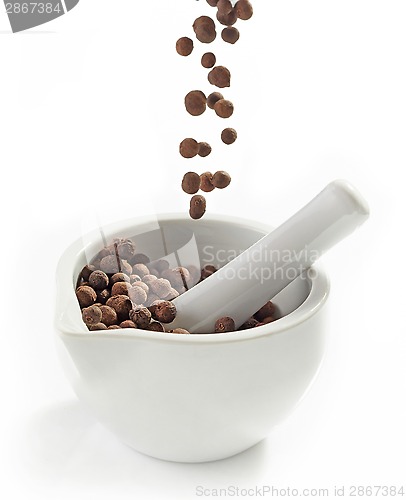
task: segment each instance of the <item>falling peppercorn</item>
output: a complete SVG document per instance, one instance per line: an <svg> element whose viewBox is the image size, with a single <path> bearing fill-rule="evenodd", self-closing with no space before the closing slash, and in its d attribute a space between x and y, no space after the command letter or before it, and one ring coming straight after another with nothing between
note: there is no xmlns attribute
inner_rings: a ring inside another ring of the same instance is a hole
<svg viewBox="0 0 406 500"><path fill-rule="evenodd" d="M216 102L224 98L222 94L218 92L214 92L209 95L207 99L207 105L210 109L214 109Z"/></svg>
<svg viewBox="0 0 406 500"><path fill-rule="evenodd" d="M189 172L184 175L184 177L182 181L182 188L185 193L190 194L196 194L198 191L200 187L200 177L197 173L193 172Z"/></svg>
<svg viewBox="0 0 406 500"><path fill-rule="evenodd" d="M216 62L216 56L212 53L204 53L201 59L201 63L203 67L208 68L213 68Z"/></svg>
<svg viewBox="0 0 406 500"><path fill-rule="evenodd" d="M188 56L192 53L194 46L193 42L190 38L186 37L181 37L176 43L176 50L180 56Z"/></svg>
<svg viewBox="0 0 406 500"><path fill-rule="evenodd" d="M191 217L191 218L196 220L202 218L206 210L206 201L203 195L194 195L191 200L190 203L190 208L189 213Z"/></svg>
<svg viewBox="0 0 406 500"><path fill-rule="evenodd" d="M207 157L212 151L212 149L210 145L206 142L200 142L198 146L198 153L200 157Z"/></svg>
<svg viewBox="0 0 406 500"><path fill-rule="evenodd" d="M185 106L187 111L193 116L198 116L204 113L206 109L206 97L203 91L195 90L188 93L185 98Z"/></svg>
<svg viewBox="0 0 406 500"><path fill-rule="evenodd" d="M193 26L194 31L198 40L203 43L210 43L214 41L216 37L216 30L214 21L210 17L206 16L201 16L194 21Z"/></svg>
<svg viewBox="0 0 406 500"><path fill-rule="evenodd" d="M180 143L179 150L180 154L185 158L192 158L196 156L198 154L199 150L199 145L197 141L195 139L191 138L186 138Z"/></svg>
<svg viewBox="0 0 406 500"><path fill-rule="evenodd" d="M237 137L237 133L235 129L231 128L227 128L222 131L221 136L222 141L226 144L229 145L233 144L236 141Z"/></svg>
<svg viewBox="0 0 406 500"><path fill-rule="evenodd" d="M235 5L235 10L238 18L242 20L248 20L252 17L253 13L253 8L251 3L247 0L238 0Z"/></svg>
<svg viewBox="0 0 406 500"><path fill-rule="evenodd" d="M227 172L223 171L217 171L213 176L213 184L216 188L221 189L228 187L231 182L231 177Z"/></svg>
<svg viewBox="0 0 406 500"><path fill-rule="evenodd" d="M230 72L226 67L222 66L217 66L210 71L208 75L208 79L211 84L220 88L230 87L231 76Z"/></svg>
<svg viewBox="0 0 406 500"><path fill-rule="evenodd" d="M231 117L234 111L234 107L232 102L228 100L222 99L218 101L217 101L214 107L214 109L217 115L222 118L227 118Z"/></svg>
<svg viewBox="0 0 406 500"><path fill-rule="evenodd" d="M207 193L212 191L216 188L213 184L213 174L210 172L206 172L200 175L200 189L205 192Z"/></svg>
<svg viewBox="0 0 406 500"><path fill-rule="evenodd" d="M240 34L238 30L234 27L227 27L222 30L222 31L221 35L223 40L228 43L233 44L234 44L239 40Z"/></svg>

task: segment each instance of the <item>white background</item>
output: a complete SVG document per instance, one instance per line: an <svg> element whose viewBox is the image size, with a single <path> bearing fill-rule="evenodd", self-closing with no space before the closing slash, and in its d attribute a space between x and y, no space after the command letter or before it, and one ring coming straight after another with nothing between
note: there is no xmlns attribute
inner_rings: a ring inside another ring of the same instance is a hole
<svg viewBox="0 0 406 500"><path fill-rule="evenodd" d="M210 89L198 60L204 48L198 43L192 58L177 57L173 44L179 36L192 34L191 25L197 15L213 13L203 0L135 1L82 0L67 16L25 33L12 34L5 13L0 13L0 139L2 244L1 331L0 496L7 499L163 498L192 499L199 484L208 488L264 485L316 488L357 485L406 485L406 363L404 274L406 91L406 5L404 0L271 0L254 0L255 18L239 25L242 39L232 48L218 40L212 45L220 63L229 66L234 79L229 94L237 108L231 124L239 131L238 143L228 148L217 141L223 122L208 112L198 119L186 116L181 99L192 88ZM234 176L229 190L208 195L208 210L280 224L332 179L344 177L355 184L371 204L371 219L362 229L323 258L333 283L329 306L329 345L323 368L312 390L294 414L260 445L230 460L202 465L171 464L144 457L121 444L80 406L63 375L54 348L52 329L55 267L60 253L98 215L102 221L158 211L187 211L188 197L179 191L180 178L189 167L197 170L226 169ZM176 147L186 133L213 143L213 155L207 159L182 160Z"/></svg>

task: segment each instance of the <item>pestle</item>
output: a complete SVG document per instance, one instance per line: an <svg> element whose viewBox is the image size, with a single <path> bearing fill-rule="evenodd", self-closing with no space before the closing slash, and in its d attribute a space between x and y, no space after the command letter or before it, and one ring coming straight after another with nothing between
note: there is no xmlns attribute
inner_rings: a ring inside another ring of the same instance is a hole
<svg viewBox="0 0 406 500"><path fill-rule="evenodd" d="M174 300L178 313L175 321L168 326L172 328L184 328L193 333L210 333L215 331L215 322L221 317L232 317L237 329L251 316L308 268L325 252L347 236L367 220L369 213L368 204L351 184L343 180L336 180L327 185L316 197L280 226L271 232L212 275Z"/></svg>

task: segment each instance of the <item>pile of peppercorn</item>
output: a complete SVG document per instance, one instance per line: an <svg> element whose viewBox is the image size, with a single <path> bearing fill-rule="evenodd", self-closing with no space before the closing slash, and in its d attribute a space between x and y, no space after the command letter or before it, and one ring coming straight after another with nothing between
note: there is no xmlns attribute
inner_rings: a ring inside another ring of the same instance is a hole
<svg viewBox="0 0 406 500"><path fill-rule="evenodd" d="M217 271L214 265L206 265L200 270L194 266L170 268L169 262L164 259L152 261L145 254L137 253L135 242L129 239L115 239L112 243L101 250L90 263L83 268L77 280L76 294L82 313L83 320L90 331L113 330L129 328L178 334L190 334L187 330L180 328L173 330L164 327L173 322L176 316L176 308L172 300L185 292ZM269 302L239 328L242 330L257 327L274 321L276 310L272 302ZM235 331L235 324L232 318L217 319L214 333L219 333Z"/></svg>

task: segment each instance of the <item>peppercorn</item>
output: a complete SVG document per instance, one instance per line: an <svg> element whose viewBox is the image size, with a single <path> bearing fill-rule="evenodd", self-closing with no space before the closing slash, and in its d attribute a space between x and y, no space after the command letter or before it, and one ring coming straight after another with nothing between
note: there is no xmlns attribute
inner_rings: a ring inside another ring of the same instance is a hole
<svg viewBox="0 0 406 500"><path fill-rule="evenodd" d="M117 253L121 259L129 261L127 260L131 259L135 254L136 250L135 244L130 240L124 240L117 245Z"/></svg>
<svg viewBox="0 0 406 500"><path fill-rule="evenodd" d="M235 8L229 14L225 14L220 11L217 12L216 17L219 22L223 25L227 26L231 26L235 24L238 18L237 15Z"/></svg>
<svg viewBox="0 0 406 500"><path fill-rule="evenodd" d="M128 261L122 260L120 264L121 264L121 268L122 272L129 276L132 274L132 266L127 262Z"/></svg>
<svg viewBox="0 0 406 500"><path fill-rule="evenodd" d="M201 16L194 21L193 26L194 31L198 40L203 43L210 43L214 41L216 37L216 30L214 21L210 17L206 16Z"/></svg>
<svg viewBox="0 0 406 500"><path fill-rule="evenodd" d="M111 294L112 296L117 295L128 295L128 291L131 286L130 283L126 282L118 282L114 284L111 290Z"/></svg>
<svg viewBox="0 0 406 500"><path fill-rule="evenodd" d="M190 203L190 208L189 213L191 218L196 220L202 218L205 213L206 209L206 199L201 195L194 195L191 200Z"/></svg>
<svg viewBox="0 0 406 500"><path fill-rule="evenodd" d="M110 279L110 286L112 286L117 283L122 282L130 282L130 277L123 273L117 273L113 275L112 275Z"/></svg>
<svg viewBox="0 0 406 500"><path fill-rule="evenodd" d="M263 322L264 319L268 317L272 317L275 313L276 312L276 308L274 304L270 301L269 301L254 314L254 316L258 321Z"/></svg>
<svg viewBox="0 0 406 500"><path fill-rule="evenodd" d="M233 6L230 0L219 0L217 4L218 11L225 15L229 14L233 9Z"/></svg>
<svg viewBox="0 0 406 500"><path fill-rule="evenodd" d="M224 99L220 99L222 100L217 101L214 107L214 109L217 115L222 118L227 118L231 117L234 111L234 107L232 102L228 100Z"/></svg>
<svg viewBox="0 0 406 500"><path fill-rule="evenodd" d="M216 188L221 189L228 187L231 182L231 177L227 172L223 171L219 171L214 174L213 179L213 184Z"/></svg>
<svg viewBox="0 0 406 500"><path fill-rule="evenodd" d="M115 295L110 298L106 303L107 306L112 307L116 311L119 321L121 322L129 318L129 312L132 308L132 304L130 298L126 295Z"/></svg>
<svg viewBox="0 0 406 500"><path fill-rule="evenodd" d="M235 331L235 323L233 319L229 317L225 317L218 319L215 324L215 333L219 333L230 332Z"/></svg>
<svg viewBox="0 0 406 500"><path fill-rule="evenodd" d="M89 283L91 287L95 290L101 290L106 289L109 283L109 279L107 275L102 271L96 271L92 272L89 278Z"/></svg>
<svg viewBox="0 0 406 500"><path fill-rule="evenodd" d="M203 55L201 59L201 63L204 68L213 68L216 62L216 57L213 53L209 52L204 54Z"/></svg>
<svg viewBox="0 0 406 500"><path fill-rule="evenodd" d="M147 294L145 290L138 286L136 286L129 289L128 294L131 300L134 304L139 305L144 304L147 300Z"/></svg>
<svg viewBox="0 0 406 500"><path fill-rule="evenodd" d="M86 325L91 326L89 325L94 325L100 323L102 319L102 313L99 307L98 307L94 305L83 309L82 312L82 318Z"/></svg>
<svg viewBox="0 0 406 500"><path fill-rule="evenodd" d="M79 278L84 280L86 282L88 281L90 276L92 273L92 272L96 270L95 266L91 265L86 265L82 270L79 276Z"/></svg>
<svg viewBox="0 0 406 500"><path fill-rule="evenodd" d="M199 147L198 152L199 156L202 157L206 157L211 153L212 149L210 145L206 142L200 142L198 146Z"/></svg>
<svg viewBox="0 0 406 500"><path fill-rule="evenodd" d="M172 302L163 300L158 300L153 302L149 308L152 315L153 319L162 323L171 323L176 317L177 312L176 307Z"/></svg>
<svg viewBox="0 0 406 500"><path fill-rule="evenodd" d="M178 334L182 334L189 335L190 333L190 332L186 330L181 328L177 328L177 329L172 330L171 329L169 333Z"/></svg>
<svg viewBox="0 0 406 500"><path fill-rule="evenodd" d="M188 56L192 53L194 46L193 42L190 38L186 37L181 37L183 38L178 39L176 43L176 50L179 55L184 56Z"/></svg>
<svg viewBox="0 0 406 500"><path fill-rule="evenodd" d="M81 308L89 307L90 306L96 302L97 296L95 290L89 286L80 286L76 291L76 295L78 299Z"/></svg>
<svg viewBox="0 0 406 500"><path fill-rule="evenodd" d="M156 275L152 274L147 274L149 275L144 276L142 280L144 284L148 285L149 286L151 282L158 279Z"/></svg>
<svg viewBox="0 0 406 500"><path fill-rule="evenodd" d="M133 328L133 329L137 328L133 321L129 320L126 320L119 324L119 326L123 329L128 328Z"/></svg>
<svg viewBox="0 0 406 500"><path fill-rule="evenodd" d="M88 326L88 328L90 331L94 331L107 330L107 326L102 323L98 323L98 324Z"/></svg>
<svg viewBox="0 0 406 500"><path fill-rule="evenodd" d="M155 280L150 283L150 290L161 299L165 299L170 293L172 286L171 288L171 283L166 279L161 278Z"/></svg>
<svg viewBox="0 0 406 500"><path fill-rule="evenodd" d="M212 182L213 178L213 174L210 172L205 172L200 175L200 189L205 192L209 192L214 191L215 187Z"/></svg>
<svg viewBox="0 0 406 500"><path fill-rule="evenodd" d="M207 2L211 7L215 7L217 4L219 0L207 0Z"/></svg>
<svg viewBox="0 0 406 500"><path fill-rule="evenodd" d="M107 330L112 330L121 329L121 327L117 325L112 325L108 327L107 326Z"/></svg>
<svg viewBox="0 0 406 500"><path fill-rule="evenodd" d="M142 281L137 281L132 284L133 289L135 287L139 287L145 291L148 295L149 289L149 288L147 284Z"/></svg>
<svg viewBox="0 0 406 500"><path fill-rule="evenodd" d="M216 102L224 98L222 94L218 92L213 92L215 93L210 94L207 99L207 104L210 109L214 109Z"/></svg>
<svg viewBox="0 0 406 500"><path fill-rule="evenodd" d="M140 276L141 279L145 276L149 274L149 270L147 266L143 264L137 264L133 266L132 270L132 274L136 274L136 275Z"/></svg>
<svg viewBox="0 0 406 500"><path fill-rule="evenodd" d="M204 113L206 109L206 97L204 93L198 90L195 90L188 93L185 97L185 105L187 112L193 116L198 116Z"/></svg>
<svg viewBox="0 0 406 500"><path fill-rule="evenodd" d="M240 34L238 30L234 27L227 27L222 30L222 31L221 35L223 40L228 43L233 44L235 44L239 39L240 38Z"/></svg>
<svg viewBox="0 0 406 500"><path fill-rule="evenodd" d="M165 296L165 300L172 300L178 297L179 296L179 292L176 289L172 288L171 288L170 292L166 298Z"/></svg>
<svg viewBox="0 0 406 500"><path fill-rule="evenodd" d="M132 310L131 310L129 315L131 320L136 324L138 328L144 329L147 328L151 321L151 317L152 317L151 313L148 308L144 307L137 307Z"/></svg>
<svg viewBox="0 0 406 500"><path fill-rule="evenodd" d="M151 264L155 270L159 273L163 272L165 270L169 269L169 263L167 260L163 259L159 259L151 263ZM151 271L151 267L150 270L151 274L153 274Z"/></svg>
<svg viewBox="0 0 406 500"><path fill-rule="evenodd" d="M251 317L238 329L241 330L251 329L257 326L259 322L253 317Z"/></svg>
<svg viewBox="0 0 406 500"><path fill-rule="evenodd" d="M131 274L129 278L130 279L130 283L132 284L138 281L141 281L141 279L138 275L134 274Z"/></svg>
<svg viewBox="0 0 406 500"><path fill-rule="evenodd" d="M208 75L208 79L211 84L216 86L220 88L230 87L231 76L230 72L226 67L222 66L216 66L210 71Z"/></svg>
<svg viewBox="0 0 406 500"><path fill-rule="evenodd" d="M144 254L139 253L137 254L136 254L128 261L130 265L134 266L136 264L144 264L144 265L150 262L150 261L149 257Z"/></svg>
<svg viewBox="0 0 406 500"><path fill-rule="evenodd" d="M217 268L214 266L210 265L206 265L202 268L201 273L201 279L203 280L209 277L217 271Z"/></svg>
<svg viewBox="0 0 406 500"><path fill-rule="evenodd" d="M195 157L198 153L199 149L199 145L197 141L195 139L191 138L186 138L180 143L179 147L179 151L182 157L187 158L191 158Z"/></svg>
<svg viewBox="0 0 406 500"><path fill-rule="evenodd" d="M252 17L253 13L253 8L251 3L247 0L240 0L236 2L235 6L235 10L237 15L239 19L244 20L248 20Z"/></svg>
<svg viewBox="0 0 406 500"><path fill-rule="evenodd" d="M99 309L100 309L102 315L101 322L108 326L116 325L118 319L116 311L111 307L106 305L102 305Z"/></svg>
<svg viewBox="0 0 406 500"><path fill-rule="evenodd" d="M115 255L108 255L104 257L103 257L100 263L100 269L107 274L113 274L117 273L122 272L122 264L119 258Z"/></svg>
<svg viewBox="0 0 406 500"><path fill-rule="evenodd" d="M147 327L146 330L151 331L161 332L165 332L165 328L164 327L161 323L156 321L152 321Z"/></svg>
<svg viewBox="0 0 406 500"><path fill-rule="evenodd" d="M107 289L106 289L99 291L99 290L96 292L97 298L96 300L100 303L103 304L105 304L108 299L110 298L111 294L109 290Z"/></svg>
<svg viewBox="0 0 406 500"><path fill-rule="evenodd" d="M222 141L226 144L229 145L233 144L236 141L237 137L237 133L235 129L231 128L227 128L222 131L221 136Z"/></svg>

